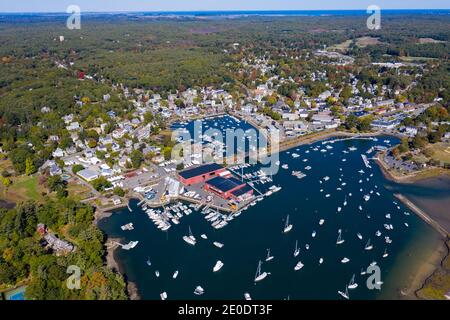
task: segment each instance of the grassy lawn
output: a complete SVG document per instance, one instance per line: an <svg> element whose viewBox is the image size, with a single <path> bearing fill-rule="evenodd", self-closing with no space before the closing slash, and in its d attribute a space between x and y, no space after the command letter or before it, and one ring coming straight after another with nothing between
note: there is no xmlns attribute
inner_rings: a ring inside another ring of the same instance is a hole
<svg viewBox="0 0 450 320"><path fill-rule="evenodd" d="M42 197L41 193L44 189L38 185L38 180L37 176L22 176L12 178L13 183L9 187L7 191L3 185L0 186L0 198L10 202L18 202L30 200L41 201Z"/></svg>
<svg viewBox="0 0 450 320"><path fill-rule="evenodd" d="M72 181L68 184L67 188L70 197L74 198L76 200L82 200L91 197L91 190L87 187L81 184L76 184L78 183Z"/></svg>
<svg viewBox="0 0 450 320"><path fill-rule="evenodd" d="M433 151L433 155L432 158L438 161L442 161L448 163L450 163L450 143L447 143L441 142L432 145L428 148Z"/></svg>

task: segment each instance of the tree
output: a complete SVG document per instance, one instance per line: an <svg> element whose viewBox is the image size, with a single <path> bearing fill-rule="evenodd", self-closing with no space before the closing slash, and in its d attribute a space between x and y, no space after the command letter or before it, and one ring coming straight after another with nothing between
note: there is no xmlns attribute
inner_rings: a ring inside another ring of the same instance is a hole
<svg viewBox="0 0 450 320"><path fill-rule="evenodd" d="M80 164L75 164L72 168L72 173L75 174L76 174L80 171L84 170L84 166Z"/></svg>
<svg viewBox="0 0 450 320"><path fill-rule="evenodd" d="M139 150L133 150L130 155L130 158L133 168L137 169L138 168L139 168L144 160L144 158L143 153Z"/></svg>
<svg viewBox="0 0 450 320"><path fill-rule="evenodd" d="M105 177L102 176L92 181L92 185L96 190L101 192L108 188L112 187L112 183L105 178Z"/></svg>
<svg viewBox="0 0 450 320"><path fill-rule="evenodd" d="M27 158L25 164L25 174L27 175L31 175L35 173L36 171L36 169L33 160L31 158Z"/></svg>
<svg viewBox="0 0 450 320"><path fill-rule="evenodd" d="M350 130L356 127L358 123L358 119L357 116L352 113L347 118L345 122L345 125L346 129Z"/></svg>
<svg viewBox="0 0 450 320"><path fill-rule="evenodd" d="M371 124L373 120L373 116L371 115L370 115L360 118L357 125L357 129L360 131L369 131L371 128Z"/></svg>
<svg viewBox="0 0 450 320"><path fill-rule="evenodd" d="M12 183L12 182L9 178L5 177L3 177L2 180L3 187L4 185L7 189Z"/></svg>
<svg viewBox="0 0 450 320"><path fill-rule="evenodd" d="M125 191L121 188L119 187L115 187L113 191L114 194L120 197L123 197L125 195Z"/></svg>

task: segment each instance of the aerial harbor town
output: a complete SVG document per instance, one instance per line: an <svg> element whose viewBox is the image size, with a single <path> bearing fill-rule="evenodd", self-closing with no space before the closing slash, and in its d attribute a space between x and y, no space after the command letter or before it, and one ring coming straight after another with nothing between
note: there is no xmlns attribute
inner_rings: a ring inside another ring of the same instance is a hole
<svg viewBox="0 0 450 320"><path fill-rule="evenodd" d="M381 29L367 30L367 14L321 16L313 13L300 19L297 15L212 15L92 14L80 30L65 29L65 15L49 17L0 14L1 43L0 86L0 299L247 299L450 299L449 254L450 218L444 208L449 202L450 145L449 64L450 19L448 9L432 13L391 13ZM64 287L67 266L78 265L83 274L79 291ZM287 284L292 278L305 283L328 275L339 269L342 276L322 282L316 289L295 288ZM382 271L373 288L365 288L365 277L376 267ZM16 40L29 20L36 26L20 40ZM50 284L37 274L54 275L58 282ZM403 252L409 253L400 266L393 259ZM396 272L406 265L408 271L399 277Z"/></svg>

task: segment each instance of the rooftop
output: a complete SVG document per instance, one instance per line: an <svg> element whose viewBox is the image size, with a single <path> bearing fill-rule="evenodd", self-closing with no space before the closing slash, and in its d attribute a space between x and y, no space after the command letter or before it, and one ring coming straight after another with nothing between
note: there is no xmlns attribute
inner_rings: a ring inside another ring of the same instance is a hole
<svg viewBox="0 0 450 320"><path fill-rule="evenodd" d="M179 172L180 176L185 179L189 179L193 177L206 174L215 171L222 169L225 169L220 165L216 163L212 163L210 164L206 164L195 168L189 169Z"/></svg>

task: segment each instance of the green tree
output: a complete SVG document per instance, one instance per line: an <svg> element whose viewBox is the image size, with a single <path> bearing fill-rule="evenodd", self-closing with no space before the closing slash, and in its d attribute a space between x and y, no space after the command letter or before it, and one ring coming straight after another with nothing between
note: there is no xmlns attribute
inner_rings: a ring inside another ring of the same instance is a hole
<svg viewBox="0 0 450 320"><path fill-rule="evenodd" d="M144 157L143 153L139 150L133 150L130 155L130 158L133 168L137 169L138 168L139 168L144 160Z"/></svg>
<svg viewBox="0 0 450 320"><path fill-rule="evenodd" d="M35 173L36 171L36 169L33 160L31 158L27 158L25 164L25 174L27 175L31 175Z"/></svg>

